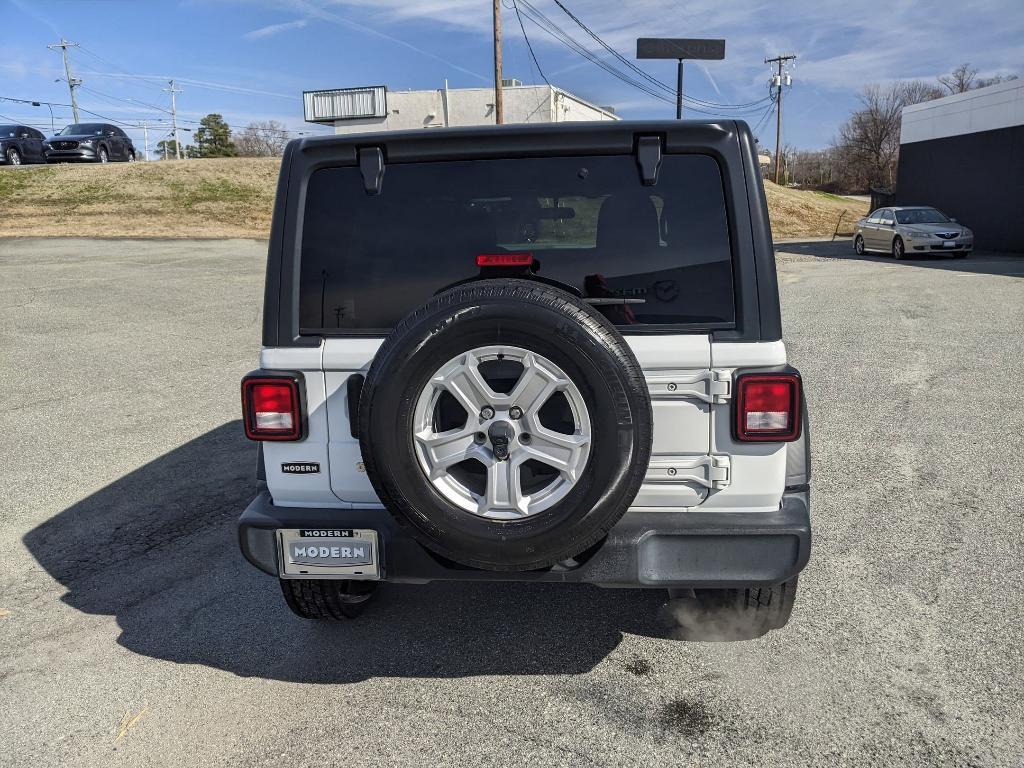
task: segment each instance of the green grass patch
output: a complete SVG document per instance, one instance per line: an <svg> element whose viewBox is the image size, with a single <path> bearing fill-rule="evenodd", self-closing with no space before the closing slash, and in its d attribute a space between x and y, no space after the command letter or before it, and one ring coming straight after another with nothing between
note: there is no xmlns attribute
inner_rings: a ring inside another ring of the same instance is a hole
<svg viewBox="0 0 1024 768"><path fill-rule="evenodd" d="M15 200L22 196L34 186L53 176L54 169L46 166L35 168L0 168L0 200Z"/></svg>
<svg viewBox="0 0 1024 768"><path fill-rule="evenodd" d="M260 187L246 184L239 184L223 179L215 180L202 180L195 184L187 184L177 181L169 181L168 185L172 192L175 202L184 209L191 209L198 205L206 203L247 203L255 201L265 196L265 190Z"/></svg>

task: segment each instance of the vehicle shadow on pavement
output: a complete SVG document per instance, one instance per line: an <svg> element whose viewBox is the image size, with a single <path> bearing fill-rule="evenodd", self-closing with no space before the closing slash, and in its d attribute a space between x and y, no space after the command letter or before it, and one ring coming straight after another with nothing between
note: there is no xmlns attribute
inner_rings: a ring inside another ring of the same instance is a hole
<svg viewBox="0 0 1024 768"><path fill-rule="evenodd" d="M179 663L202 664L241 675L300 682L353 682L380 676L435 677L506 674L576 674L588 672L617 647L623 632L671 638L673 629L664 612L665 590L606 590L582 585L490 583L383 584L362 618L338 624L322 624L296 618L286 608L276 581L244 562L237 545L235 519L255 494L255 449L243 436L239 421L215 429L158 458L53 517L24 536L25 545L47 572L68 590L61 600L82 612L115 616L120 628L119 644L137 653Z"/></svg>
<svg viewBox="0 0 1024 768"><path fill-rule="evenodd" d="M985 251L977 251L969 257L960 259L947 257L947 255L909 252L904 259L898 260L884 253L855 254L849 237L835 241L819 240L776 242L775 249L778 254L806 255L824 259L875 262L881 262L901 266L926 268L969 273L1024 277L1024 254L1000 253Z"/></svg>

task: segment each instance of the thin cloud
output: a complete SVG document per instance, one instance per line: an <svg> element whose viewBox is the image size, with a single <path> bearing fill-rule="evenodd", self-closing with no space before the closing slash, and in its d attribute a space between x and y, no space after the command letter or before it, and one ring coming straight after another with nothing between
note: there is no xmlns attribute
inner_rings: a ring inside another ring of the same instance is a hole
<svg viewBox="0 0 1024 768"><path fill-rule="evenodd" d="M244 34L243 38L250 40L257 40L267 38L282 32L298 29L306 27L308 23L308 19L297 19L292 21L268 25L251 31Z"/></svg>
<svg viewBox="0 0 1024 768"><path fill-rule="evenodd" d="M39 23L49 28L54 35L60 36L61 32L53 22L34 9L31 4L20 0L10 0L11 4L16 8Z"/></svg>
<svg viewBox="0 0 1024 768"><path fill-rule="evenodd" d="M310 19L325 21L344 26L359 32L385 40L406 48L421 55L438 61L456 70L485 82L490 82L490 78L458 65L451 61L400 38L385 33L354 21L335 12L308 0L290 0L290 5Z"/></svg>

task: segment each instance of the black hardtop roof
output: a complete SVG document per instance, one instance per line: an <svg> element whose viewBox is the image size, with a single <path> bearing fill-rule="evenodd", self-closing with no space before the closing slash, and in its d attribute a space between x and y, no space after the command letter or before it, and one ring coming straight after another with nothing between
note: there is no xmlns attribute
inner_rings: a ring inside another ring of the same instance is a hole
<svg viewBox="0 0 1024 768"><path fill-rule="evenodd" d="M371 147L383 147L387 155L393 150L403 150L398 154L415 153L419 147L432 156L446 145L458 154L458 147L472 147L478 151L487 147L499 152L503 149L528 149L532 143L547 148L559 145L575 147L577 155L589 148L629 152L633 149L635 138L639 135L659 135L665 137L670 152L673 144L702 144L719 141L726 136L739 132L749 134L749 128L743 121L723 120L666 120L644 121L618 120L606 121L492 125L448 128L415 129L306 137L292 140L290 149L295 152L320 152L331 149Z"/></svg>

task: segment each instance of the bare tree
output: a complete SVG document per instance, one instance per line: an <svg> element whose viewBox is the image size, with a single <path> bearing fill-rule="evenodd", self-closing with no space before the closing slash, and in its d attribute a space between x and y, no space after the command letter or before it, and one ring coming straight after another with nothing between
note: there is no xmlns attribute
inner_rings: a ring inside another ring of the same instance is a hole
<svg viewBox="0 0 1024 768"><path fill-rule="evenodd" d="M875 184L891 184L894 176L894 170L899 147L899 133L901 112L904 105L904 87L901 82L884 88L876 83L865 87L860 96L861 108L854 112L845 124L840 128L838 146L854 176L851 181L862 188Z"/></svg>
<svg viewBox="0 0 1024 768"><path fill-rule="evenodd" d="M939 97L941 93L935 86L919 81L905 81L883 86L876 84L866 86L859 97L861 105L840 129L838 138L833 144L832 177L844 191L864 190L872 186L891 186L894 182L899 149L902 109L906 106Z"/></svg>
<svg viewBox="0 0 1024 768"><path fill-rule="evenodd" d="M279 122L271 120L252 123L245 128L243 132L235 137L234 142L238 149L239 155L252 157L269 156L281 156L287 143L289 134L284 125Z"/></svg>
<svg viewBox="0 0 1024 768"><path fill-rule="evenodd" d="M975 88L981 88L1000 83L1010 81L1017 80L1018 76L1015 74L1010 74L1004 75L1000 74L987 78L978 78L975 82Z"/></svg>
<svg viewBox="0 0 1024 768"><path fill-rule="evenodd" d="M804 187L809 187L828 191L832 191L833 176L835 163L834 150L786 150L787 169L790 173L790 181Z"/></svg>
<svg viewBox="0 0 1024 768"><path fill-rule="evenodd" d="M977 77L978 71L970 67L968 63L962 64L949 75L940 76L937 81L952 94L964 93L976 86L974 84Z"/></svg>
<svg viewBox="0 0 1024 768"><path fill-rule="evenodd" d="M926 102L943 97L944 94L941 88L928 82L919 80L905 81L903 84L903 96L904 106Z"/></svg>

